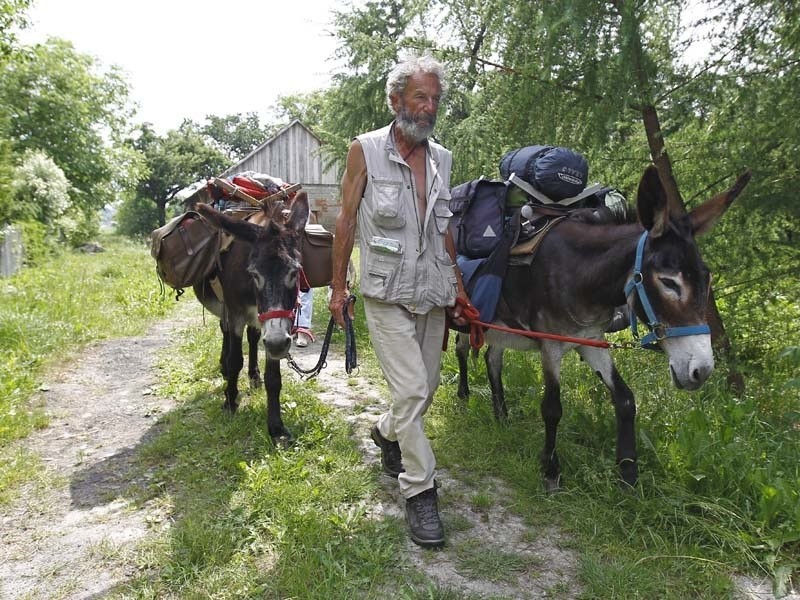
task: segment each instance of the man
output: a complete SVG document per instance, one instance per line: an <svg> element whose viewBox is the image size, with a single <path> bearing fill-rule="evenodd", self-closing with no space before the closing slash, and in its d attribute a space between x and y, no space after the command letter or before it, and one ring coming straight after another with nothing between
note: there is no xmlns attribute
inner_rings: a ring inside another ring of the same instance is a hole
<svg viewBox="0 0 800 600"><path fill-rule="evenodd" d="M455 264L455 247L449 231L451 152L427 138L432 134L445 85L442 65L429 56L411 58L396 66L389 75L386 87L388 105L396 117L389 126L357 136L350 146L342 182L342 207L336 223L333 256L333 282L329 307L336 322L343 327L343 310L346 294L346 271L359 225L361 289L370 338L391 394L391 407L370 431L373 441L381 448L383 470L397 479L406 503L406 515L412 540L423 546L442 546L445 534L439 514L435 479L435 459L424 429L423 417L439 384L441 350L445 327L446 310L455 323L463 326L462 308L469 305L459 271Z"/></svg>

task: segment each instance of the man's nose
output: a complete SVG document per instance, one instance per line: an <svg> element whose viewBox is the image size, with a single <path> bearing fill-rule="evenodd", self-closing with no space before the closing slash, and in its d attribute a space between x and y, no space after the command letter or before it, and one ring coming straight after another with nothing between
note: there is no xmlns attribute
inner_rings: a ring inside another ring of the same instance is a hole
<svg viewBox="0 0 800 600"><path fill-rule="evenodd" d="M422 109L431 114L435 114L438 110L439 100L433 97L429 97L424 101Z"/></svg>

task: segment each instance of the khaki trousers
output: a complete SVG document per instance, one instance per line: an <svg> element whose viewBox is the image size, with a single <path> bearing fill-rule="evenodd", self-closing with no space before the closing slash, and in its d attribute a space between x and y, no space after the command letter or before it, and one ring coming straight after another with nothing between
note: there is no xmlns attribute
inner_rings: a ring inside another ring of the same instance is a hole
<svg viewBox="0 0 800 600"><path fill-rule="evenodd" d="M423 417L429 407L440 380L440 364L445 322L444 308L436 308L424 315L414 315L399 305L383 303L369 298L363 298L367 324L372 344L391 394L391 408L378 419L378 428L383 438L399 442L405 471L398 478L402 495L407 499L434 486L435 458L428 439L425 435Z"/></svg>

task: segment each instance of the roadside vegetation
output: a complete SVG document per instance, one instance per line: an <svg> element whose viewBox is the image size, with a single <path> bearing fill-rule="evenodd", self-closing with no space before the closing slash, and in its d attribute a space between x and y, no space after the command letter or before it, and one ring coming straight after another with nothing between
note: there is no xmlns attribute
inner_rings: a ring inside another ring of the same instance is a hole
<svg viewBox="0 0 800 600"><path fill-rule="evenodd" d="M0 418L0 460L0 503L7 499L14 482L24 479L20 473L27 472L30 477L35 469L35 460L22 451L8 452L7 448L14 440L25 437L35 428L46 426L47 421L39 406L31 401L40 385L46 369L53 368L92 341L140 333L152 319L167 315L174 303L170 295L160 293L152 260L145 245L117 237L105 237L100 240L106 251L94 254L68 250L42 256L39 266L24 269L12 277L0 280Z"/></svg>

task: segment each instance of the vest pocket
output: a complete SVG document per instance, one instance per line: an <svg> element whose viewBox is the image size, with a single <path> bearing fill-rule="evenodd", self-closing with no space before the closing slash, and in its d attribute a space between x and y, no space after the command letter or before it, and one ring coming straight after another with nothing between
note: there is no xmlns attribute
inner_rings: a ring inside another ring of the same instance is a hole
<svg viewBox="0 0 800 600"><path fill-rule="evenodd" d="M436 279L439 289L439 296L436 300L438 306L452 306L458 293L458 282L451 259L447 255L445 258L436 256L436 265L440 273L440 277Z"/></svg>
<svg viewBox="0 0 800 600"><path fill-rule="evenodd" d="M401 263L401 255L384 255L371 252L368 258L368 262L366 266L366 273L362 278L360 285L360 291L364 296L382 300L390 299L392 291L394 287L394 282L400 269Z"/></svg>
<svg viewBox="0 0 800 600"><path fill-rule="evenodd" d="M435 202L433 211L437 229L440 234L446 234L450 220L453 214L449 207L449 200L441 198L438 198Z"/></svg>
<svg viewBox="0 0 800 600"><path fill-rule="evenodd" d="M401 201L402 187L402 181L372 178L371 182L374 202L375 204L375 214L374 219L377 225L386 229L396 229L405 226L405 215L403 214Z"/></svg>

